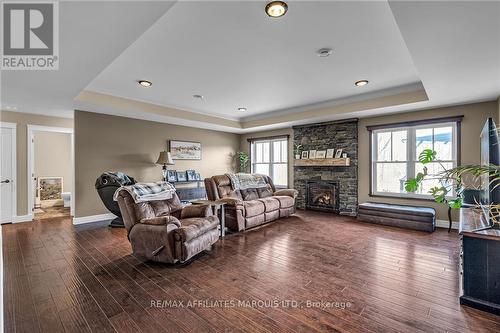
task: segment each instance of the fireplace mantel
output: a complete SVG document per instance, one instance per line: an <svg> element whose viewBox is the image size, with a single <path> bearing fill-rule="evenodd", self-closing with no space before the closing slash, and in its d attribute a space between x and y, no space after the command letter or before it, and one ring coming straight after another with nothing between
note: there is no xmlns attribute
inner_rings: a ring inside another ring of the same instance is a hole
<svg viewBox="0 0 500 333"><path fill-rule="evenodd" d="M324 159L296 159L294 165L297 166L303 167L314 166L327 166L331 167L340 166L350 166L350 158L326 158Z"/></svg>

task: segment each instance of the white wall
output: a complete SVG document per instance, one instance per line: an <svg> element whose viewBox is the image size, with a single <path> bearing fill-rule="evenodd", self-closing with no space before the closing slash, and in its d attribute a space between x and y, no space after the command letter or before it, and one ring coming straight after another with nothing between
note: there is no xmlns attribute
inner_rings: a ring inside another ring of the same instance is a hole
<svg viewBox="0 0 500 333"><path fill-rule="evenodd" d="M34 145L35 165L34 167L35 177L63 177L63 192L73 192L73 174L71 162L72 161L71 150L71 134L65 133L35 131L34 134Z"/></svg>

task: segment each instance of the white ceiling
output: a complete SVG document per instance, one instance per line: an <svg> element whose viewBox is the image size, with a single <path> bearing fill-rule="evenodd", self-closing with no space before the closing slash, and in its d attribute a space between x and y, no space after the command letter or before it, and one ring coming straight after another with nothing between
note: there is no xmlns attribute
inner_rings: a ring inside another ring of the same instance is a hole
<svg viewBox="0 0 500 333"><path fill-rule="evenodd" d="M409 1L389 1L398 25L407 45L430 100L429 105L457 104L475 101L496 99L500 94L500 1L460 1L456 2L440 1Z"/></svg>
<svg viewBox="0 0 500 333"><path fill-rule="evenodd" d="M74 103L75 96L84 89L168 107L246 122L269 119L269 124L252 128L228 127L223 130L244 132L288 126L293 122L271 122L277 117L332 106L331 114L322 117L321 121L343 117L361 117L496 99L500 93L500 2L496 1L316 1L303 2L289 1L289 12L282 19L269 19L264 12L265 1L212 1L152 2L116 1L102 2L60 2L60 70L56 72L46 71L2 71L2 106L13 105L23 112L71 116L74 106L87 105L87 110L186 125L186 119L156 116L140 110L124 111L104 106ZM375 107L344 114L336 113L334 106L369 99L373 96L397 94L409 87L424 87L429 100L387 107ZM333 56L319 59L313 52L322 47L333 47ZM153 80L153 86L148 89L138 86L135 81L143 78ZM364 78L370 80L370 85L361 88L353 86L353 81ZM190 121L191 126L217 128L213 123ZM316 121L320 118L306 117L301 120L294 119L293 124ZM193 93L206 96L203 100L192 99ZM249 109L244 113L235 111L240 105Z"/></svg>
<svg viewBox="0 0 500 333"><path fill-rule="evenodd" d="M290 2L287 15L280 19L271 19L264 13L264 2L187 2L177 3L143 35L90 83L87 90L234 119L342 98L347 96L420 82L416 71L387 2L345 2L331 1L309 2ZM331 47L335 51L331 57L319 58L315 52L322 47ZM154 86L145 89L137 85L136 81L143 78L152 81ZM357 79L370 79L370 85L360 88L353 85ZM193 99L192 94L203 94L204 100ZM238 112L237 107L247 107L247 112Z"/></svg>
<svg viewBox="0 0 500 333"><path fill-rule="evenodd" d="M73 117L73 100L81 90L148 28L172 6L174 2L143 1L139 2L93 1L61 1L59 5L59 56L60 62L58 71L1 71L1 101L2 109L7 110L6 106L14 107L20 112L34 113L65 117Z"/></svg>

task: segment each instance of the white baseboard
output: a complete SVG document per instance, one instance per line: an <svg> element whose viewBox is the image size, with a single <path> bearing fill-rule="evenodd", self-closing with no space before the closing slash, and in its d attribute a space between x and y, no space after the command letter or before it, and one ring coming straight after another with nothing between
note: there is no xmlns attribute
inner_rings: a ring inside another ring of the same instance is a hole
<svg viewBox="0 0 500 333"><path fill-rule="evenodd" d="M33 215L31 214L26 214L28 215L18 216L14 216L13 221L13 223L32 222L33 220Z"/></svg>
<svg viewBox="0 0 500 333"><path fill-rule="evenodd" d="M117 216L111 213L108 213L104 214L94 215L90 216L78 217L73 218L73 225L77 225L89 223L98 222L109 220L111 220L117 217Z"/></svg>
<svg viewBox="0 0 500 333"><path fill-rule="evenodd" d="M444 228L448 229L449 225L449 221L447 220L441 220L437 219L436 222L436 227ZM459 222L455 221L452 221L452 229L458 229L459 225Z"/></svg>

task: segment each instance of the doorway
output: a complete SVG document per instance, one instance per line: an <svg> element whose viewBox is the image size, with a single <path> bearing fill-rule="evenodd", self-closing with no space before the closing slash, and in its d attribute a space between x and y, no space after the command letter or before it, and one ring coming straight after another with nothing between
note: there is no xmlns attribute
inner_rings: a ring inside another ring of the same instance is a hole
<svg viewBox="0 0 500 333"><path fill-rule="evenodd" d="M1 154L0 173L0 224L14 222L17 215L17 210L16 167L16 124L12 123L0 122L0 149Z"/></svg>
<svg viewBox="0 0 500 333"><path fill-rule="evenodd" d="M73 215L74 207L74 174L73 141L73 130L68 128L60 128L28 125L28 178L30 181L28 185L29 205L32 208L34 220L41 220L57 218L68 218Z"/></svg>

